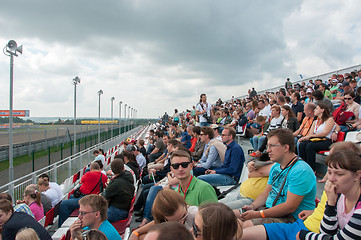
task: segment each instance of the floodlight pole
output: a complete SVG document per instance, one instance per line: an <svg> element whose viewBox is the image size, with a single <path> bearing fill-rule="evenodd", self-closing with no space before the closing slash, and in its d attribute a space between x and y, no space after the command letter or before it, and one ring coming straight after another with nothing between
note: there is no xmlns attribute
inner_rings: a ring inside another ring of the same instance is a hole
<svg viewBox="0 0 361 240"><path fill-rule="evenodd" d="M131 107L129 104L128 109L128 129L129 131L131 126L130 125L130 115Z"/></svg>
<svg viewBox="0 0 361 240"><path fill-rule="evenodd" d="M10 56L10 84L9 89L10 87L9 98L9 185L8 189L9 193L12 197L14 200L14 185L13 181L14 179L13 158L13 74L14 60L14 56L18 56L16 52L20 52L22 55L22 46L18 47L17 48L17 44L14 40L10 40L6 46L4 47L3 51L5 55Z"/></svg>
<svg viewBox="0 0 361 240"><path fill-rule="evenodd" d="M109 100L111 100L111 139L113 136L113 102L115 99L115 97L113 97Z"/></svg>
<svg viewBox="0 0 361 240"><path fill-rule="evenodd" d="M121 133L121 109L122 101L120 101L119 104L119 136Z"/></svg>
<svg viewBox="0 0 361 240"><path fill-rule="evenodd" d="M12 183L12 184L9 185L9 191L11 196L13 197L14 195L14 186L13 182L14 178L13 159L13 69L14 59L13 54L14 53L10 52L10 90L9 109L9 183Z"/></svg>
<svg viewBox="0 0 361 240"><path fill-rule="evenodd" d="M125 126L126 123L127 125L126 120L127 117L126 117L127 103L126 105L125 103L124 108L124 117L125 125L124 123L124 129L127 129L127 126Z"/></svg>
<svg viewBox="0 0 361 240"><path fill-rule="evenodd" d="M77 126L76 121L76 88L77 84L81 83L80 82L80 78L77 76L73 79L72 83L74 86L74 149L73 153L76 154L76 138L77 140L76 131L77 131L76 126Z"/></svg>
<svg viewBox="0 0 361 240"><path fill-rule="evenodd" d="M101 91L100 89L98 92L99 99L98 108L98 144L100 144L100 97L103 93L102 89Z"/></svg>

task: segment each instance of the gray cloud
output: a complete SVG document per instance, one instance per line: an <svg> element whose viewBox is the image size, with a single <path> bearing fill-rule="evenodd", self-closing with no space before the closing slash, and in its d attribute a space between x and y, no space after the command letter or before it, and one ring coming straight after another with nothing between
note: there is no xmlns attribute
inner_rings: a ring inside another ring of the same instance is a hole
<svg viewBox="0 0 361 240"><path fill-rule="evenodd" d="M334 29L352 38L360 34L356 11L353 17L346 14L357 2L352 0L347 4L337 0L316 2L307 0L288 1L284 0L270 1L166 1L93 1L62 1L58 2L17 0L17 7L15 11L13 4L3 4L0 10L0 24L4 46L8 39L15 39L24 45L24 55L16 59L17 83L22 83L21 87L15 86L21 94L18 100L19 105L32 109L33 114L45 116L60 114L71 115L72 93L71 79L78 74L83 80L79 88L79 116L96 116L97 97L96 93L101 87L104 91L104 104L108 104L108 99L112 96L129 103L139 110L138 116L157 116L165 111L172 112L173 108L189 108L197 101L200 93L207 92L211 101L215 101L219 97L228 98L233 95L238 96L246 93L249 87L263 88L272 84L282 84L285 78L289 76L296 78L299 72L315 74L317 66L310 64L306 67L305 62L316 62L316 58L323 59L322 67L318 71L339 67L342 62L351 64L355 56L350 54L360 43L337 37ZM6 60L0 59L0 78L7 82L8 67ZM45 113L37 109L44 101L48 109L51 103L57 104L56 111L50 109ZM0 101L6 103L7 96L1 96ZM109 110L106 106L103 113L109 115ZM334 18L332 22L326 17L330 15ZM6 108L6 104L1 103L1 108Z"/></svg>

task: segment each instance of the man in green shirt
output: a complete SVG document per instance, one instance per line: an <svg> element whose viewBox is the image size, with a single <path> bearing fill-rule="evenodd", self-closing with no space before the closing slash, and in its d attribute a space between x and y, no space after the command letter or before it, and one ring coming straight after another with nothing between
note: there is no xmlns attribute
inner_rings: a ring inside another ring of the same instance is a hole
<svg viewBox="0 0 361 240"><path fill-rule="evenodd" d="M326 84L322 83L319 85L319 90L323 93L324 97L329 99L332 100L333 100L333 97L330 91L326 89L328 88L327 87Z"/></svg>
<svg viewBox="0 0 361 240"><path fill-rule="evenodd" d="M174 190L181 194L184 198L186 203L190 205L198 206L201 204L212 202L218 202L217 197L214 188L209 184L191 175L191 171L193 167L191 157L189 153L183 150L178 150L173 153L171 157L171 170L174 175L179 181L179 186Z"/></svg>

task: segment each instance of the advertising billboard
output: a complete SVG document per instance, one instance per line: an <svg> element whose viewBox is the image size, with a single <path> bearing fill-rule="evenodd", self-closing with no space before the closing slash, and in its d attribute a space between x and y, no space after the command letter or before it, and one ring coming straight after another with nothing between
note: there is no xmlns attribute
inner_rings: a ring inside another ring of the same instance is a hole
<svg viewBox="0 0 361 240"><path fill-rule="evenodd" d="M16 117L29 117L30 115L30 110L13 110L13 116ZM0 117L9 117L10 113L10 111L8 110L0 110Z"/></svg>

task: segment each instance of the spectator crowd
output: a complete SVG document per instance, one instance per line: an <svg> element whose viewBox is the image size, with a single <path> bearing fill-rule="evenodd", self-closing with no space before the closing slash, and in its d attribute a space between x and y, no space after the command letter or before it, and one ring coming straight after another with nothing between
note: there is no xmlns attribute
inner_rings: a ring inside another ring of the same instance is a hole
<svg viewBox="0 0 361 240"><path fill-rule="evenodd" d="M37 222L54 206L59 206L59 228L76 210L78 218L69 227L71 239L122 239L113 224L128 218L130 209L134 206L139 225L131 234L130 239L272 239L360 239L361 223L361 152L357 142L343 141L349 133L358 131L361 127L361 70L341 75L334 75L324 82L320 79L294 84L287 78L284 87L275 92L257 93L253 87L245 99L232 98L228 101L217 100L214 104L207 102L207 94L201 94L199 101L191 110L180 111L176 108L172 116L165 113L159 120L146 139L128 139L123 142L124 150L112 159L109 171L105 171L106 160L101 149L94 151L94 159L80 180L80 186L65 200L59 185L51 181L46 174L40 176L37 184L26 187L23 200L13 206L10 194L0 194L0 222L2 239L20 239L25 230L39 239L51 239L50 234ZM321 151L329 152L325 162L327 169L326 176L317 167L317 154ZM253 149L245 153L237 137L248 138ZM320 200L316 198L318 176L325 188ZM219 186L229 186L222 193ZM236 189L240 189L238 194L229 194Z"/></svg>

